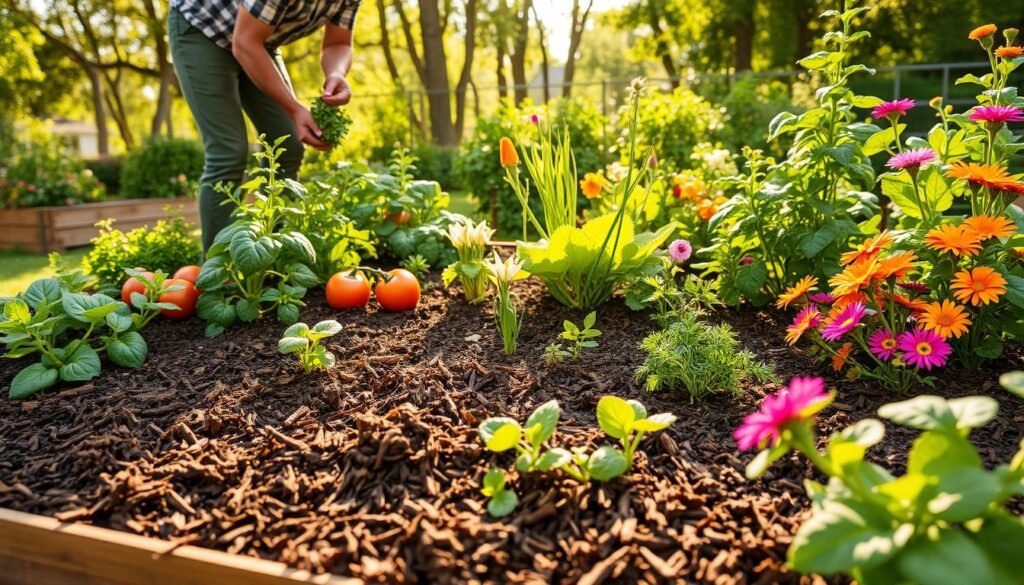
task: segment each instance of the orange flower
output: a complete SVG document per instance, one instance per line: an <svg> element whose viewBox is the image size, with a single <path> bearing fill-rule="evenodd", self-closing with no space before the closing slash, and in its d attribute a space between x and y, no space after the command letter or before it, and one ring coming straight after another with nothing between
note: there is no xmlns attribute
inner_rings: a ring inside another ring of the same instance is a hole
<svg viewBox="0 0 1024 585"><path fill-rule="evenodd" d="M986 24L973 29L969 34L968 38L971 40L978 40L992 35L998 30L995 24Z"/></svg>
<svg viewBox="0 0 1024 585"><path fill-rule="evenodd" d="M970 270L963 270L955 275L951 287L957 299L964 303L969 303L975 306L984 305L998 300L1000 296L1006 292L1006 279L992 268L984 266L980 266Z"/></svg>
<svg viewBox="0 0 1024 585"><path fill-rule="evenodd" d="M997 49L995 51L996 56L1008 60L1024 56L1024 48L1017 46L1005 46Z"/></svg>
<svg viewBox="0 0 1024 585"><path fill-rule="evenodd" d="M915 300L900 294L891 294L890 297L892 301L901 306L910 310L914 315L922 312L926 309L927 304L924 300L915 298Z"/></svg>
<svg viewBox="0 0 1024 585"><path fill-rule="evenodd" d="M967 218L961 225L967 230L976 234L982 242L990 238L1008 238L1018 231L1016 225L1009 219L1004 216L1000 216L994 217L986 215L978 215Z"/></svg>
<svg viewBox="0 0 1024 585"><path fill-rule="evenodd" d="M782 309L788 308L790 304L802 297L819 282L817 278L809 276L804 276L795 286L789 287L783 294L779 296L775 307Z"/></svg>
<svg viewBox="0 0 1024 585"><path fill-rule="evenodd" d="M834 276L829 282L833 289L833 294L839 296L844 296L853 292L858 292L867 287L870 282L872 276L878 268L878 262L874 259L866 259L854 263L846 268L844 271Z"/></svg>
<svg viewBox="0 0 1024 585"><path fill-rule="evenodd" d="M515 166L519 164L519 158L515 147L510 138L506 137L502 137L499 142L499 148L500 162L501 166L505 168Z"/></svg>
<svg viewBox="0 0 1024 585"><path fill-rule="evenodd" d="M717 212L717 206L710 201L704 200L699 204L697 209L699 217L705 221L709 221Z"/></svg>
<svg viewBox="0 0 1024 585"><path fill-rule="evenodd" d="M932 229L926 236L925 241L928 247L934 250L951 253L958 256L975 256L981 249L980 238L978 234L963 227L950 224L945 224Z"/></svg>
<svg viewBox="0 0 1024 585"><path fill-rule="evenodd" d="M924 309L919 321L924 328L933 331L944 339L952 337L958 338L969 330L967 329L972 323L965 309L961 306L947 299L941 303L937 302L928 303Z"/></svg>
<svg viewBox="0 0 1024 585"><path fill-rule="evenodd" d="M878 268L872 277L878 280L885 280L891 277L903 278L917 266L916 262L917 258L913 252L906 251L891 255L886 258L879 261Z"/></svg>
<svg viewBox="0 0 1024 585"><path fill-rule="evenodd" d="M803 334L809 329L818 325L821 321L821 315L817 308L813 307L806 307L798 314L791 325L787 329L786 340L788 344L792 346L796 344Z"/></svg>
<svg viewBox="0 0 1024 585"><path fill-rule="evenodd" d="M586 173L584 177L580 182L580 187L584 195L588 199L593 199L601 195L603 188L609 183L602 173L597 173Z"/></svg>
<svg viewBox="0 0 1024 585"><path fill-rule="evenodd" d="M853 303L858 302L866 304L871 300L869 298L865 293L857 291L859 292L854 292L841 296L836 297L832 305L832 311L837 313L847 306Z"/></svg>
<svg viewBox="0 0 1024 585"><path fill-rule="evenodd" d="M893 236L886 230L879 234L870 238L859 245L855 246L854 250L843 254L841 258L841 265L848 265L856 261L861 260L874 258L883 250L889 247L893 242Z"/></svg>
<svg viewBox="0 0 1024 585"><path fill-rule="evenodd" d="M852 343L848 342L840 347L832 358L833 369L838 372L844 367L853 348Z"/></svg>
<svg viewBox="0 0 1024 585"><path fill-rule="evenodd" d="M998 165L958 162L953 164L946 174L947 177L966 180L971 183L977 185L992 188L997 188L1001 185L1015 182L1004 167Z"/></svg>

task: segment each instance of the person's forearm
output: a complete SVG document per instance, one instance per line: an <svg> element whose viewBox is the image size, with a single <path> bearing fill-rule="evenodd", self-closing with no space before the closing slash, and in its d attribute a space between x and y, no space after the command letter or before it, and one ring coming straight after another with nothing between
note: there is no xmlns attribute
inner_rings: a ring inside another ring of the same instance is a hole
<svg viewBox="0 0 1024 585"><path fill-rule="evenodd" d="M248 76L260 90L283 108L286 112L291 113L302 106L296 98L292 90L284 80L274 63L271 56L262 44L254 46L250 43L236 42L232 48L233 54Z"/></svg>
<svg viewBox="0 0 1024 585"><path fill-rule="evenodd" d="M333 75L337 75L346 76L352 64L353 56L352 44L334 44L322 47L321 52L321 67L326 77Z"/></svg>

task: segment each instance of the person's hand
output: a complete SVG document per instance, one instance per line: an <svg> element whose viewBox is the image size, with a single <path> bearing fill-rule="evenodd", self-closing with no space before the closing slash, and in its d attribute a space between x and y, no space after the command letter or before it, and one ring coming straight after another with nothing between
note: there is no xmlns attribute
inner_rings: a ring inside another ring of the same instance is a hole
<svg viewBox="0 0 1024 585"><path fill-rule="evenodd" d="M343 75L337 74L330 74L326 79L324 86L324 93L322 97L322 101L329 106L339 106L348 104L351 98L351 89L347 81Z"/></svg>
<svg viewBox="0 0 1024 585"><path fill-rule="evenodd" d="M321 151L328 151L329 145L321 140L322 132L314 120L309 110L301 105L296 105L295 109L291 112L291 117L297 132L297 136L301 142Z"/></svg>

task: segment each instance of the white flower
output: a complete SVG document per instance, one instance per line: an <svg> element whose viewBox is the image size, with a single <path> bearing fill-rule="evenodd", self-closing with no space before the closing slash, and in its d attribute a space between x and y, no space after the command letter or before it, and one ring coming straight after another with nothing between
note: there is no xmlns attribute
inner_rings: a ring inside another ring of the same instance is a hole
<svg viewBox="0 0 1024 585"><path fill-rule="evenodd" d="M481 249L481 255L484 247L489 244L491 236L496 232L489 227L485 221L481 221L478 225L471 222L463 223L454 223L449 225L447 237L458 251L475 248Z"/></svg>
<svg viewBox="0 0 1024 585"><path fill-rule="evenodd" d="M484 263L496 282L500 284L507 284L513 282L520 275L522 267L522 263L515 253L503 261L495 249L492 259L485 260Z"/></svg>

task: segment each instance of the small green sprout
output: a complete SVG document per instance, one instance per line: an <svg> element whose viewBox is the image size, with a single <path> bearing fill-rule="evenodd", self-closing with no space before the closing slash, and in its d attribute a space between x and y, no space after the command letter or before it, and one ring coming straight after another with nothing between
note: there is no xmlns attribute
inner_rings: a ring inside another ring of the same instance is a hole
<svg viewBox="0 0 1024 585"><path fill-rule="evenodd" d="M336 335L341 331L342 327L336 320L326 320L318 323L312 328L304 323L296 323L286 329L282 338L278 344L279 352L283 354L296 354L305 372L309 373L315 369L327 369L333 367L336 361L334 355L324 347L320 345L320 340Z"/></svg>

